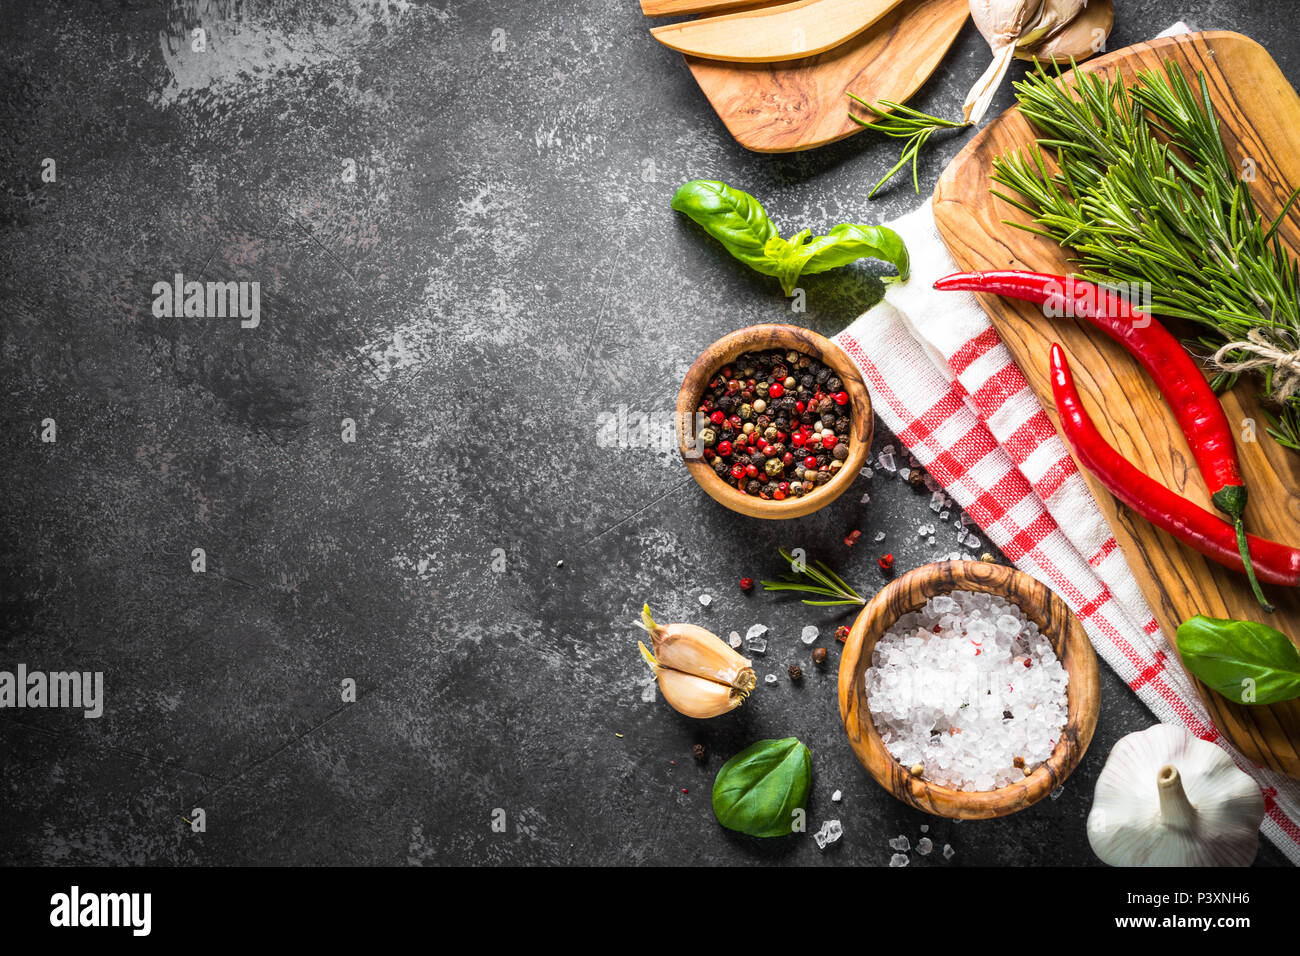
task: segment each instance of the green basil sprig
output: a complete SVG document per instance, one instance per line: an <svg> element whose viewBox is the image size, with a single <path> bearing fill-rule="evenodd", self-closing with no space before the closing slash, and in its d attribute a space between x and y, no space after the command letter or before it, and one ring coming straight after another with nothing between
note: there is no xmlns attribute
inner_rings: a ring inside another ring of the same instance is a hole
<svg viewBox="0 0 1300 956"><path fill-rule="evenodd" d="M1177 630L1177 643L1185 665L1199 679L1227 698L1242 703L1264 705L1300 697L1300 652L1285 634L1262 623L1208 617L1198 614L1184 622Z"/></svg>
<svg viewBox="0 0 1300 956"><path fill-rule="evenodd" d="M733 256L760 273L778 278L786 295L792 295L799 276L827 271L866 257L880 259L894 266L904 282L908 277L910 264L906 246L897 233L887 227L846 224L837 225L824 235L812 237L810 229L804 229L789 239L783 239L761 205L752 195L718 181L694 180L679 186L671 200L671 208L687 215L721 243Z"/></svg>
<svg viewBox="0 0 1300 956"><path fill-rule="evenodd" d="M723 765L715 780L712 797L715 816L724 827L757 837L773 837L787 835L795 830L795 811L805 808L811 782L811 757L808 748L795 737L776 740L761 740L742 750Z"/></svg>

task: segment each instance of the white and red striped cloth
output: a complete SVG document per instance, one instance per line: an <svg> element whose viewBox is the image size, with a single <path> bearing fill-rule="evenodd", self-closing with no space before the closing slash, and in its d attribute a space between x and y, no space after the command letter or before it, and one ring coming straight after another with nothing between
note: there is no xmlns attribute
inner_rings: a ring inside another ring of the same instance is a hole
<svg viewBox="0 0 1300 956"><path fill-rule="evenodd" d="M1168 640L1157 623L1075 463L986 314L970 293L935 292L934 279L958 270L938 236L929 202L890 224L907 243L913 268L908 282L889 286L884 299L834 338L862 371L878 416L1014 565L1049 585L1078 614L1096 650L1162 722L1182 725L1200 738L1220 744L1261 785L1268 809L1261 830L1295 863L1300 863L1300 783L1253 765L1227 743L1213 725Z"/></svg>

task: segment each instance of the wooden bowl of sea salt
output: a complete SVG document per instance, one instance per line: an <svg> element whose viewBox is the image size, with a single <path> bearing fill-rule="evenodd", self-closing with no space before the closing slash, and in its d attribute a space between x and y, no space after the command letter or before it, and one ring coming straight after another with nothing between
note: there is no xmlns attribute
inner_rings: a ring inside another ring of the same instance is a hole
<svg viewBox="0 0 1300 956"><path fill-rule="evenodd" d="M1099 678L1095 654L1079 620L1045 584L1015 569L987 562L949 561L924 566L903 575L881 590L862 610L846 641L839 668L838 691L841 717L853 751L878 783L902 801L932 814L955 819L989 819L1026 809L1063 784L1085 753L1096 727L1099 705ZM873 698L882 712L875 718L867 702ZM996 607L996 598L1014 607Z"/></svg>

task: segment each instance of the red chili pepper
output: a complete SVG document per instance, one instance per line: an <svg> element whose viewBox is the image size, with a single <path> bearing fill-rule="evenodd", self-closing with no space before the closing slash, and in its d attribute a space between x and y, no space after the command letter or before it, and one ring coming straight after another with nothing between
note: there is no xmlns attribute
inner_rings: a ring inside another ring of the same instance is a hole
<svg viewBox="0 0 1300 956"><path fill-rule="evenodd" d="M935 289L975 291L1001 295L1049 306L1061 313L1086 318L1127 349L1152 378L1174 413L1209 488L1213 504L1233 520L1243 566L1260 605L1269 608L1256 579L1242 519L1247 498L1230 427L1222 406L1194 359L1170 332L1154 319L1136 309L1113 290L1075 277L1020 271L993 271L950 275L935 282Z"/></svg>
<svg viewBox="0 0 1300 956"><path fill-rule="evenodd" d="M1079 461L1113 494L1139 515L1220 564L1241 571L1244 567L1233 526L1146 475L1106 442L1085 411L1073 381L1065 355L1059 345L1053 345L1051 352L1051 378L1053 393L1064 434ZM1259 578L1269 583L1290 586L1300 585L1300 550L1248 534L1249 549Z"/></svg>

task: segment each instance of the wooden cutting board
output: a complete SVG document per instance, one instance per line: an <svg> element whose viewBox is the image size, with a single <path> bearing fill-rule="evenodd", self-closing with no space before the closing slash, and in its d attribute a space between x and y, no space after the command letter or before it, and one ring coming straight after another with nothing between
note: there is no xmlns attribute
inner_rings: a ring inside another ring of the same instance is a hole
<svg viewBox="0 0 1300 956"><path fill-rule="evenodd" d="M906 103L937 67L959 33L969 13L968 0L906 0L863 33L820 55L776 63L739 63L684 57L697 82L729 131L741 145L753 151L773 153L811 149L858 133L864 128L848 119L850 91L872 102L883 99Z"/></svg>
<svg viewBox="0 0 1300 956"><path fill-rule="evenodd" d="M1122 348L1083 320L1045 318L1036 306L997 297L979 298L1046 410L1056 419L1047 365L1051 342L1062 343L1088 410L1107 439L1148 474L1210 510L1214 510L1186 442L1166 404L1139 367ZM1168 58L1178 63L1193 82L1196 71L1204 71L1231 156L1255 162L1258 178L1250 185L1265 217L1273 218L1300 177L1300 98L1263 47L1238 33L1206 32L1156 40L1111 53L1079 67L1088 71L1118 69L1130 80L1138 70L1159 69ZM988 125L948 166L934 193L934 207L940 235L959 266L966 271L1009 268L1068 273L1066 253L1050 241L1003 224L999 220L1028 221L1023 214L989 194L991 159L1033 142L1029 124L1014 108ZM1300 639L1300 594L1293 590L1265 587L1278 612L1266 615L1254 601L1244 577L1216 565L1133 514L1083 472L1164 632L1172 639L1178 624L1195 614L1262 621ZM1300 546L1300 454L1285 450L1265 434L1266 422L1251 382L1242 382L1223 398L1227 418L1235 425L1251 419L1257 424L1258 442L1237 441L1250 497L1246 517L1248 531ZM1251 760L1293 777L1300 777L1300 700L1261 708L1232 703L1201 685L1199 690L1219 729ZM1300 250L1300 231L1294 210L1280 231L1291 250ZM1170 324L1176 335L1189 331Z"/></svg>

